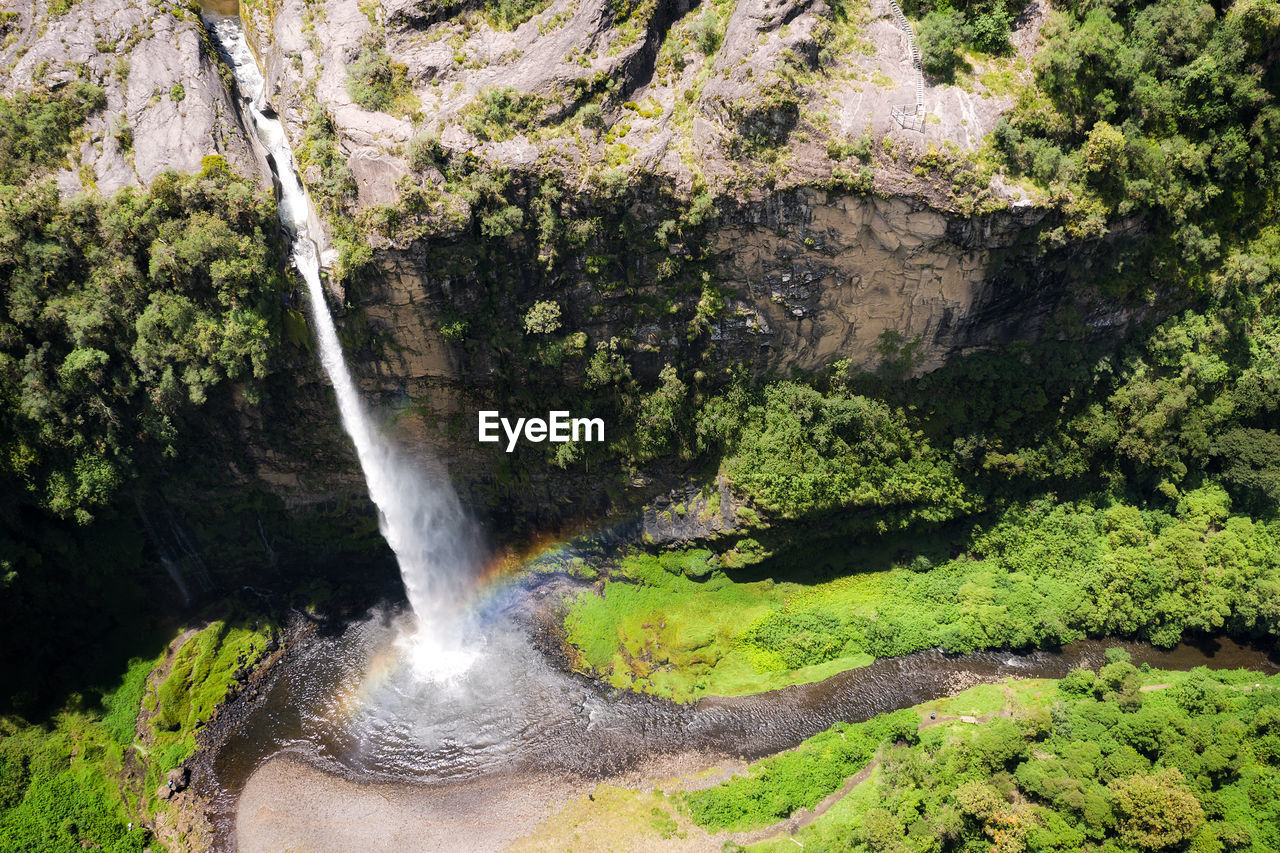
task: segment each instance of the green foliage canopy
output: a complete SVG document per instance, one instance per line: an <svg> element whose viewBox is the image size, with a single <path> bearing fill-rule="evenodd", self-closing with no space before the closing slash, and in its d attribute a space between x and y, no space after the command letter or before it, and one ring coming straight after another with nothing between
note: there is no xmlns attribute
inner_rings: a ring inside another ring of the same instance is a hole
<svg viewBox="0 0 1280 853"><path fill-rule="evenodd" d="M210 168L198 176L160 175L147 191L125 190L109 200L88 196L63 202L51 181L0 189L0 271L6 300L0 310L0 397L5 403L0 421L0 473L26 499L56 514L88 521L93 511L109 502L140 456L171 456L181 423L225 380L253 383L268 372L279 321L279 278L271 249L276 216L272 202L222 169Z"/></svg>

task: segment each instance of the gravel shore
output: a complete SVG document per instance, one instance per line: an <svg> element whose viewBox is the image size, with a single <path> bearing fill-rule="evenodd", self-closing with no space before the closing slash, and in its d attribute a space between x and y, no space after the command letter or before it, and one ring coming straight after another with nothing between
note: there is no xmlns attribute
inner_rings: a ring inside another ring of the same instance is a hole
<svg viewBox="0 0 1280 853"><path fill-rule="evenodd" d="M379 851L498 851L535 827L537 823L578 792L564 781L530 776L493 777L444 786L356 783L317 769L295 757L281 756L267 761L252 775L242 793L235 813L236 849L242 853L279 853L288 849L318 853L375 853Z"/></svg>
<svg viewBox="0 0 1280 853"><path fill-rule="evenodd" d="M571 802L609 785L644 790L683 790L715 784L743 767L739 762L703 753L691 752L659 758L630 773L606 780L530 774L493 776L443 785L424 786L401 783L363 783L351 781L312 766L299 758L285 754L266 761L250 778L237 803L235 821L237 853L279 853L286 850L314 853L413 853L417 851L449 851L453 853L483 853L505 849L521 838L528 849L566 849L546 823ZM617 837L587 841L591 849L645 849L654 839ZM691 837L660 846L677 850L719 851L720 844L699 831ZM713 764L721 769L707 772Z"/></svg>

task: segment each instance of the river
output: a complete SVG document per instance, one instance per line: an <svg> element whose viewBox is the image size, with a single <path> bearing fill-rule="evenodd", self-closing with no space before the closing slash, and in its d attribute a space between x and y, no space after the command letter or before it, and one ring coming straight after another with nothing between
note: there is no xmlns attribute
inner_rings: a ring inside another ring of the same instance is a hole
<svg viewBox="0 0 1280 853"><path fill-rule="evenodd" d="M1275 673L1280 669L1264 652L1220 638L1163 651L1142 643L1082 641L1054 651L993 651L955 656L932 650L877 662L818 682L751 696L704 699L690 706L612 690L566 672L534 647L528 605L517 600L507 610L488 616L476 664L461 675L445 681L421 680L403 646L409 619L395 608L380 609L342 629L316 632L295 646L263 689L263 698L212 757L214 811L223 834L233 835L237 798L252 774L271 758L286 754L316 769L348 781L433 789L441 794L486 779L563 780L566 790L585 781L615 777L661 757L697 753L712 761L722 757L755 758L786 749L839 721L855 721L1005 678L1057 678L1077 666L1100 667L1107 646L1126 647L1135 663L1180 670L1201 666Z"/></svg>

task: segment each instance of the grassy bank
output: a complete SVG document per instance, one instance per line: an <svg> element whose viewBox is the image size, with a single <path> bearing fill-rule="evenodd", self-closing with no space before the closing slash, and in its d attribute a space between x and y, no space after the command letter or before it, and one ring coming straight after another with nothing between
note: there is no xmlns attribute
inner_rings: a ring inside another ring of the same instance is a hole
<svg viewBox="0 0 1280 853"><path fill-rule="evenodd" d="M600 588L580 593L569 605L565 619L566 638L580 666L618 686L686 701L705 695L736 695L819 679L877 658L939 646L951 652L1058 645L1090 635L1135 637L1172 647L1189 631L1225 632L1273 643L1280 626L1280 524L1233 514L1225 491L1211 485L1182 495L1168 511L1142 509L1119 501L1035 502L1009 509L988 526L965 533L959 555L942 559L950 542L923 542L913 551L889 547L841 553L818 542L741 571L725 570L718 557L707 550L625 557Z"/></svg>
<svg viewBox="0 0 1280 853"><path fill-rule="evenodd" d="M168 770L186 761L196 749L196 735L235 683L238 671L257 662L269 644L275 626L268 621L239 614L230 614L179 633L174 642L151 658L134 658L116 685L71 696L61 710L37 722L11 716L0 718L0 849L17 853L44 853L98 849L115 853L139 853L146 847L157 853L167 848L143 824L154 825L160 815L177 807L155 796Z"/></svg>
<svg viewBox="0 0 1280 853"><path fill-rule="evenodd" d="M1059 680L1013 680L977 687L857 724L841 723L787 751L757 762L710 788L703 772L629 789L605 785L568 806L518 843L516 849L549 849L558 842L614 849L685 849L697 842L731 851L894 851L1087 851L1127 853L1156 850L1269 852L1280 846L1280 817L1274 793L1280 785L1280 678L1242 670L1177 672L1135 667L1115 648L1099 671L1080 669ZM780 822L810 808L792 835Z"/></svg>
<svg viewBox="0 0 1280 853"><path fill-rule="evenodd" d="M837 584L849 599L858 595L861 578L846 578L842 583L811 586L768 580L735 583L720 571L703 581L665 570L658 556L637 554L625 557L601 590L582 591L571 603L565 619L566 636L583 668L601 676L616 687L653 693L682 701L705 695L735 695L764 691L804 681L819 680L844 669L871 663L873 656L836 637L796 636L785 650L771 647L764 631L787 614L807 612L803 604L818 595L835 596ZM811 638L823 647L808 649L802 644ZM710 554L694 551L681 556Z"/></svg>
<svg viewBox="0 0 1280 853"><path fill-rule="evenodd" d="M1274 793L1280 782L1280 677L1261 678L1257 673L1139 670L1118 657L1097 673L1080 669L1061 681L1012 682L1002 686L1001 701L990 703L978 726L955 719L973 692L917 707L916 712L936 711L942 723L921 729L916 738L882 746L866 779L796 836L780 835L747 847L757 853L792 850L800 844L809 851L881 851L990 849L1040 851L1073 850L1131 853L1150 850L1267 851L1280 847L1280 818ZM724 787L726 793L745 784L737 778Z"/></svg>

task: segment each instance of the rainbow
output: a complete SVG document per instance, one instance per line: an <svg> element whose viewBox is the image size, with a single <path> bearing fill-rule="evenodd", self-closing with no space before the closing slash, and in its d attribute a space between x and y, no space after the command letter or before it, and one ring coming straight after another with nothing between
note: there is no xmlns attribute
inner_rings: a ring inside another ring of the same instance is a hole
<svg viewBox="0 0 1280 853"><path fill-rule="evenodd" d="M585 526L571 533L545 533L536 535L520 546L509 546L494 553L475 575L469 592L460 605L463 609L477 615L482 622L501 612L520 589L520 582L532 562L570 552L585 536L598 531ZM362 674L339 685L333 695L325 716L332 722L339 723L348 721L373 700L379 690L410 664L404 653L410 634L399 630L394 639L373 652Z"/></svg>

